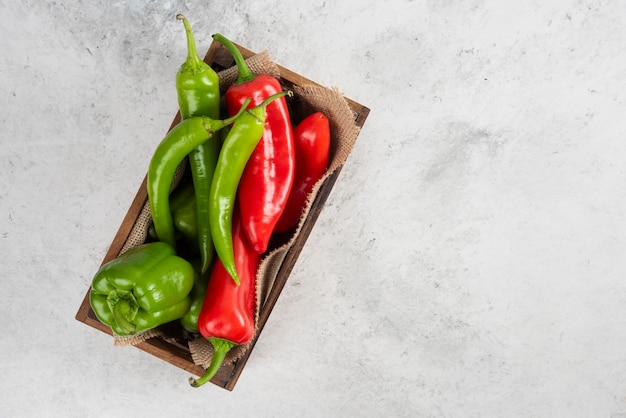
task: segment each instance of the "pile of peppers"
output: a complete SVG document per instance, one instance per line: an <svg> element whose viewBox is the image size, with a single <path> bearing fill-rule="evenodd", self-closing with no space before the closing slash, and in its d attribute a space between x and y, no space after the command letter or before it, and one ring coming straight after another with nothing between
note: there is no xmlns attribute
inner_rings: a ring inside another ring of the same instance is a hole
<svg viewBox="0 0 626 418"><path fill-rule="evenodd" d="M284 89L279 79L269 75L252 73L238 48L222 34L213 34L213 39L223 45L232 56L237 66L238 78L221 94L218 74L198 56L190 22L181 14L176 17L183 22L187 44L187 57L176 74L176 89L181 119L157 146L148 167L147 188L153 224L148 241L102 266L93 279L90 295L91 306L98 319L120 337L134 335L173 321L179 321L192 338L199 334L215 347L211 363L201 378L190 378L191 386L198 387L211 380L220 368L226 355L233 347L250 342L255 335L256 289L257 270L274 234L290 232L295 229L314 185L324 174L328 165L330 142L330 123L322 112L313 112L294 125L288 100L292 93ZM171 188L175 173L181 163L187 163L188 170L176 188Z"/></svg>

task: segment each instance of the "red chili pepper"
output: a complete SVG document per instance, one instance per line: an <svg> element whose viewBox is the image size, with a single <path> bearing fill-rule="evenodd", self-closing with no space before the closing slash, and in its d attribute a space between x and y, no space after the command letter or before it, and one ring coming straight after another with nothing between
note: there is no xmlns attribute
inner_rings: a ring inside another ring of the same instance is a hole
<svg viewBox="0 0 626 418"><path fill-rule="evenodd" d="M289 112L285 98L280 98L270 103L266 109L266 121L263 135L251 156L239 183L238 196L243 227L252 246L259 254L265 252L276 224L284 209L293 183L295 172L295 152L292 127ZM277 79L267 74L256 75L251 72L241 53L231 41L219 34L214 34L213 38L224 45L234 58L239 72L238 79L229 87L224 95L228 113L238 110L245 99L251 98L250 107L256 106L270 96L283 90Z"/></svg>
<svg viewBox="0 0 626 418"><path fill-rule="evenodd" d="M296 154L296 169L294 181L285 209L275 227L275 232L283 232L295 227L301 216L307 199L315 184L324 174L328 166L330 143L330 130L328 118L321 112L316 112L303 119L294 130L294 139Z"/></svg>
<svg viewBox="0 0 626 418"><path fill-rule="evenodd" d="M235 346L247 343L252 340L255 332L256 290L256 275L261 256L252 249L249 244L241 225L241 220L237 209L233 214L233 245L236 267L240 283L236 285L218 257L211 272L205 297L198 319L198 332L214 346L214 353L209 366L203 376L197 379L193 378L188 379L192 386L198 387L211 380L220 368L227 353Z"/></svg>

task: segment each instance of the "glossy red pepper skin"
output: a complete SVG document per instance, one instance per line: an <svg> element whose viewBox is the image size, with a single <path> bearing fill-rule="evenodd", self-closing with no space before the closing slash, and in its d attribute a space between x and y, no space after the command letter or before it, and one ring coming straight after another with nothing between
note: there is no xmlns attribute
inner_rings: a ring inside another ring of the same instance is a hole
<svg viewBox="0 0 626 418"><path fill-rule="evenodd" d="M254 323L256 306L256 273L260 260L260 255L251 249L243 232L239 215L235 212L233 218L233 247L235 255L235 263L239 273L240 285L236 284L225 269L222 263L217 259L210 276L207 291L199 317L198 330L205 338L216 337L228 340L238 344L243 344L248 342L253 338L255 327Z"/></svg>
<svg viewBox="0 0 626 418"><path fill-rule="evenodd" d="M292 126L287 102L284 97L273 101L267 107L264 134L252 154L239 183L238 196L242 222L246 234L254 250L261 254L265 252L276 224L285 208L293 184L295 173L295 151ZM274 94L283 91L278 79L266 74L255 75L251 73L239 51L230 41L217 33L214 38L228 49L235 59L239 72L239 78L227 90L224 95L227 110L229 114L238 109L247 97L251 99L250 106L255 106Z"/></svg>
<svg viewBox="0 0 626 418"><path fill-rule="evenodd" d="M204 301L198 319L198 330L201 335L214 345L214 352L211 364L204 375L198 379L190 378L190 384L195 387L199 387L210 380L218 371L227 353L232 347L250 342L254 336L255 330L256 298L256 274L262 256L251 248L243 230L238 210L233 213L233 245L236 266L240 281L239 285L235 284L230 275L225 269L218 257L212 269Z"/></svg>
<svg viewBox="0 0 626 418"><path fill-rule="evenodd" d="M315 112L307 117L298 124L294 130L294 138L296 157L296 170L293 185L285 208L275 227L275 232L284 232L296 226L301 216L308 197L317 181L323 176L328 166L330 145L330 126L327 117L321 112Z"/></svg>

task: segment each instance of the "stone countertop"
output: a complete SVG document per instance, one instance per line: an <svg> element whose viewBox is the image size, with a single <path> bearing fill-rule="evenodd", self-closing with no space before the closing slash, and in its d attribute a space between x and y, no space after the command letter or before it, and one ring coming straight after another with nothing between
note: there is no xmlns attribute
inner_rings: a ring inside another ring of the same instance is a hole
<svg viewBox="0 0 626 418"><path fill-rule="evenodd" d="M55 416L72 417L234 416L275 417L363 416L428 417L626 416L626 187L626 28L626 2L603 0L563 0L547 3L509 1L404 1L212 2L207 6L189 2L23 1L0 1L0 99L2 103L0 186L0 263L3 267L0 296L2 316L0 408L1 417ZM173 78L185 55L184 32L174 15L184 12L194 27L199 51L206 50L215 31L255 51L267 50L276 62L321 84L335 87L372 111L233 393L211 385L195 390L187 386L188 373L134 348L113 346L112 339L73 318L146 171L152 151L168 127L177 108Z"/></svg>

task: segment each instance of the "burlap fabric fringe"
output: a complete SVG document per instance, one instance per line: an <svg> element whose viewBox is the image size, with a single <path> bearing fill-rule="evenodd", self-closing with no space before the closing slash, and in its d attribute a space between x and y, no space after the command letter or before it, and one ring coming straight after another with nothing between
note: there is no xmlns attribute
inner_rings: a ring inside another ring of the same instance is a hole
<svg viewBox="0 0 626 418"><path fill-rule="evenodd" d="M344 164L353 147L359 132L354 120L355 116L345 99L336 88L331 89L316 85L293 86L294 95L312 109L323 112L328 118L330 123L332 140L330 154L329 167L325 175L316 185L310 195L296 230L289 241L264 257L257 273L257 296L256 319L263 307L285 256L298 236L303 223L307 216L320 187L335 170ZM145 205L121 253L144 242L152 222L149 205ZM201 337L188 342L192 358L195 364L207 368L213 354L213 346ZM252 72L259 74L263 73L272 75L280 79L280 69L271 59L265 51L246 60ZM165 337L158 329L131 337L115 337L115 345L133 345L154 337ZM237 78L237 69L233 67L219 73L220 81L223 90ZM242 357L249 348L249 344L232 348L225 360L226 364ZM172 186L175 187L184 171L184 167L179 167L179 173Z"/></svg>

